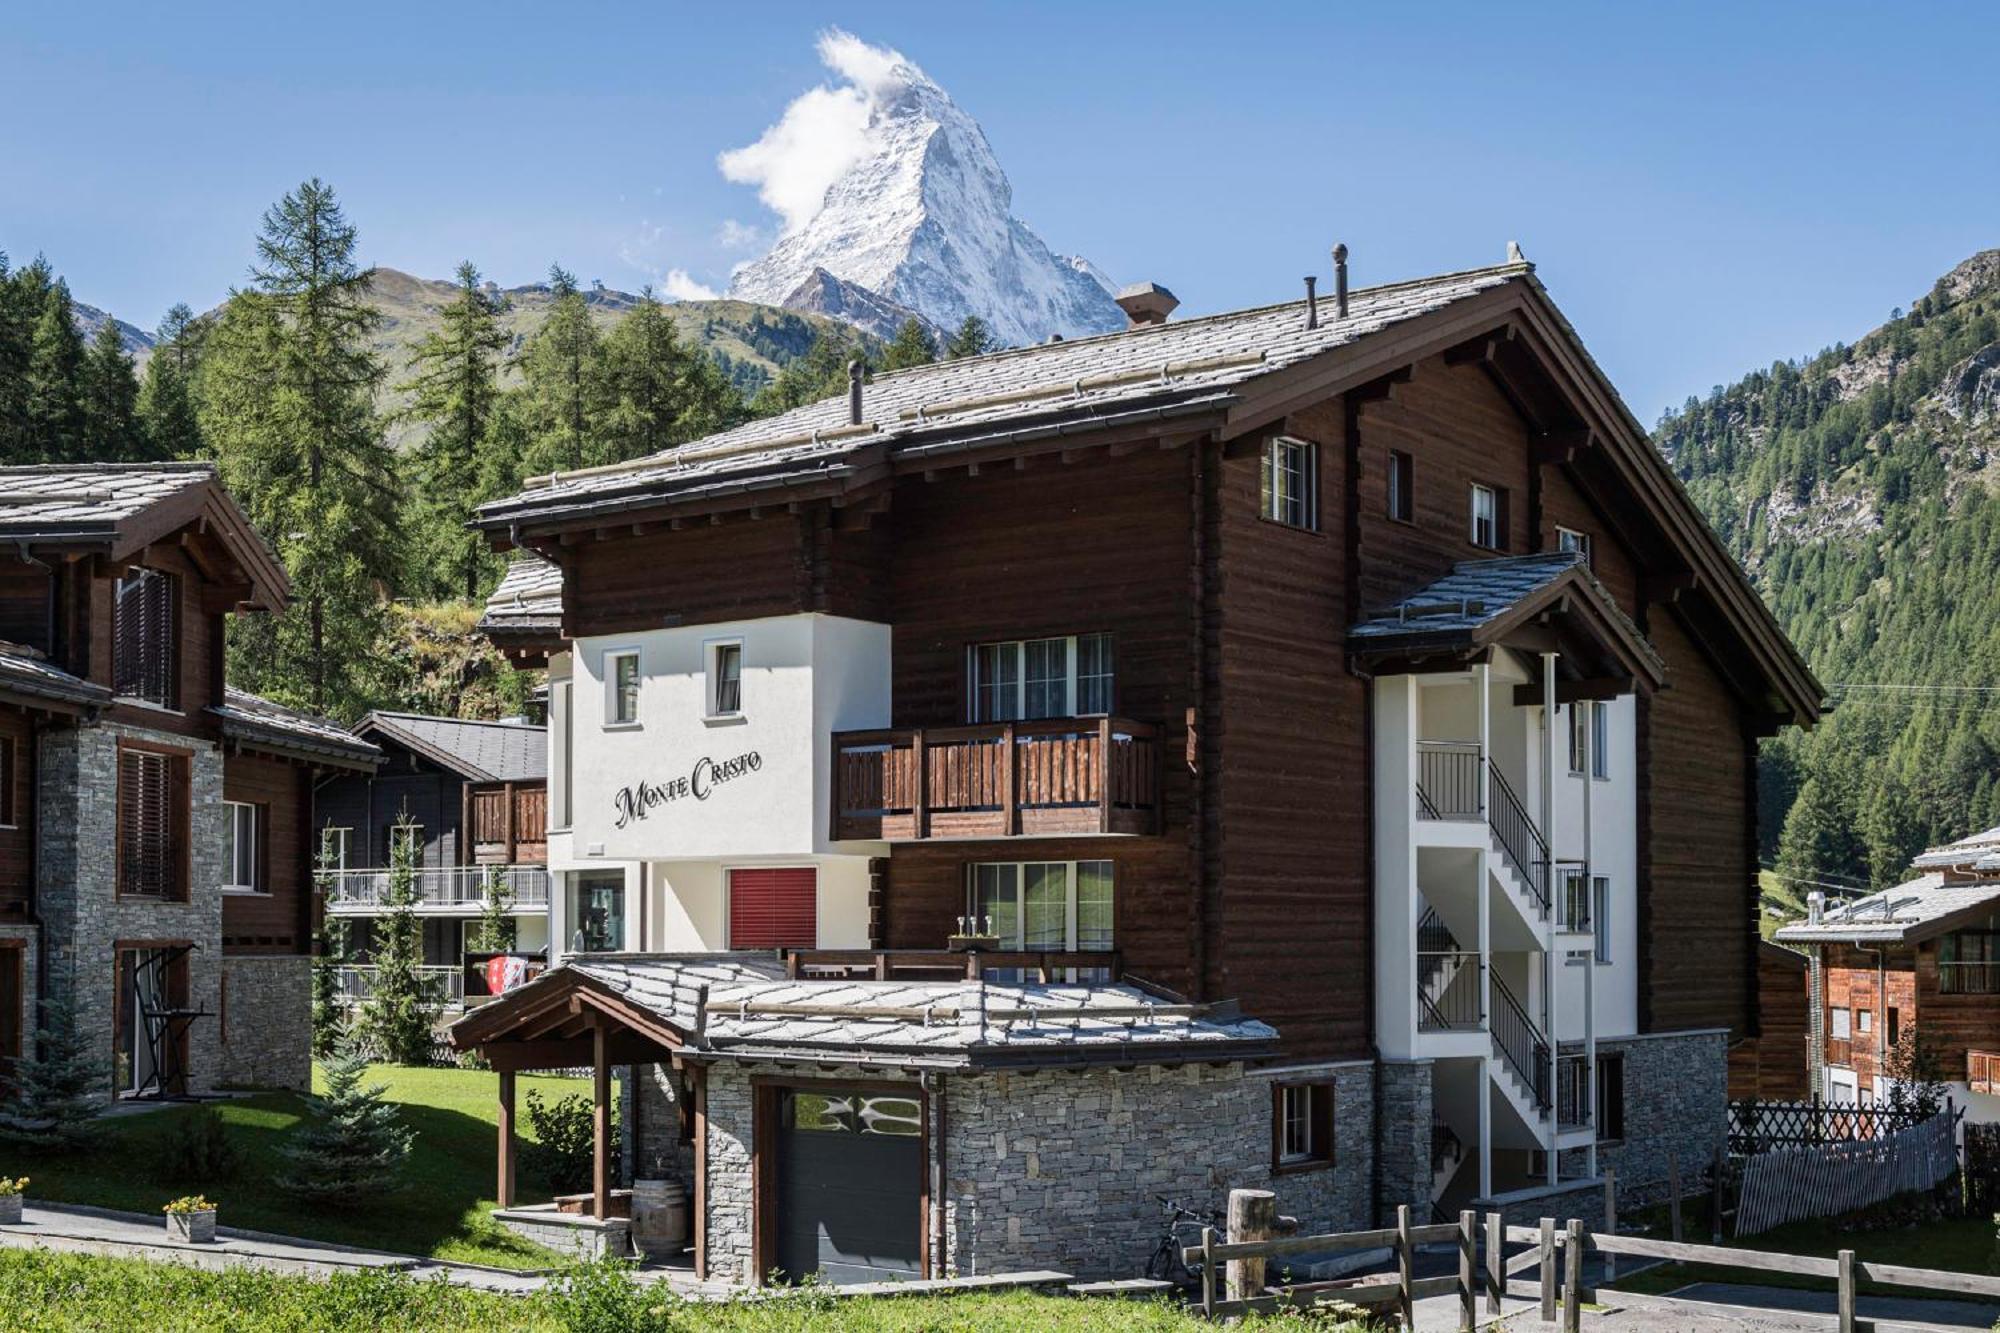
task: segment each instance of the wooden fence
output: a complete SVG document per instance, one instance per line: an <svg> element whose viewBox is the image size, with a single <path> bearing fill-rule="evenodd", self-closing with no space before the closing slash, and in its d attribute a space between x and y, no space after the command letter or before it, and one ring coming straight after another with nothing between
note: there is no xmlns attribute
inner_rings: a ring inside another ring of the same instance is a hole
<svg viewBox="0 0 2000 1333"><path fill-rule="evenodd" d="M1735 1222L1736 1236L1757 1235L1794 1220L1840 1215L1873 1205L1903 1193L1931 1190L1958 1171L1954 1129L1957 1117L1948 1110L1885 1137L1762 1152L1744 1159Z"/></svg>
<svg viewBox="0 0 2000 1333"><path fill-rule="evenodd" d="M1885 1137L1920 1123L1924 1118L1917 1108L1822 1101L1816 1099L1803 1102L1743 1100L1728 1103L1730 1153L1749 1156L1779 1149Z"/></svg>
<svg viewBox="0 0 2000 1333"><path fill-rule="evenodd" d="M1205 1228L1201 1245L1184 1248L1184 1263L1200 1266L1202 1313L1213 1319L1338 1303L1378 1310L1394 1306L1405 1330L1414 1327L1414 1301L1437 1295L1456 1294L1461 1333L1479 1326L1481 1291L1488 1321L1503 1315L1503 1295L1537 1295L1542 1323L1561 1321L1565 1333L1579 1333L1584 1304L1626 1303L1658 1307L1685 1315L1703 1310L1702 1302L1585 1287L1582 1277L1585 1257L1597 1253L1613 1273L1617 1255L1832 1280L1839 1333L1873 1333L1873 1323L1856 1315L1857 1286L1862 1280L1931 1297L1954 1296L2000 1299L2000 1277L1861 1261L1848 1249L1828 1258L1585 1231L1581 1221L1543 1218L1537 1227L1506 1226L1500 1214L1461 1213L1458 1223L1412 1226L1408 1206L1402 1206L1396 1227L1371 1231L1235 1240L1218 1239L1213 1228ZM1391 1246L1397 1258L1397 1274L1350 1284L1318 1283L1264 1290L1265 1264L1289 1256ZM1416 1245L1455 1241L1459 1268L1455 1275L1424 1279L1412 1277ZM1217 1264L1230 1264L1227 1299L1217 1293ZM1509 1289L1509 1278L1531 1272L1537 1275L1533 1285ZM1504 1253L1509 1243L1527 1247L1509 1259Z"/></svg>

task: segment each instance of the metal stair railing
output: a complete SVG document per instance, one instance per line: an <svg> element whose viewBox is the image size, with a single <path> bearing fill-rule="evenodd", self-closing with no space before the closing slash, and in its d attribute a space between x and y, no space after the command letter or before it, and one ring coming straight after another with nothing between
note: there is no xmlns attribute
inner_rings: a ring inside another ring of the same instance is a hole
<svg viewBox="0 0 2000 1333"><path fill-rule="evenodd" d="M1492 977L1492 988L1496 1003L1492 1026L1493 1040L1511 1069L1531 1092L1537 1109L1545 1112L1551 1105L1548 1066L1550 1050L1549 1045L1522 1005L1496 971Z"/></svg>
<svg viewBox="0 0 2000 1333"><path fill-rule="evenodd" d="M1549 873L1551 862L1547 841L1497 766L1488 761L1487 766L1491 799L1488 823L1514 870L1529 887L1540 914L1546 919L1550 909Z"/></svg>

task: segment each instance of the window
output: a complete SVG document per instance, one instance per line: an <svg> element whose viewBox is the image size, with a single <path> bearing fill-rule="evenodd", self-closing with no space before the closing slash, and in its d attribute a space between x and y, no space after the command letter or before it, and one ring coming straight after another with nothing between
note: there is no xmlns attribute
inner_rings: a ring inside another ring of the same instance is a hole
<svg viewBox="0 0 2000 1333"><path fill-rule="evenodd" d="M805 867L734 869L727 871L728 895L728 949L814 948L817 941L817 889L815 868Z"/></svg>
<svg viewBox="0 0 2000 1333"><path fill-rule="evenodd" d="M625 886L623 874L588 874L576 876L572 881L569 906L572 930L570 948L572 952L607 952L621 950L625 941L624 907Z"/></svg>
<svg viewBox="0 0 2000 1333"><path fill-rule="evenodd" d="M1955 931L1943 937L1938 947L1939 989L1942 994L1989 994L2000 992L2000 931L1987 928Z"/></svg>
<svg viewBox="0 0 2000 1333"><path fill-rule="evenodd" d="M1387 476L1387 514L1393 521L1414 522L1414 467L1412 454L1392 448L1389 452Z"/></svg>
<svg viewBox="0 0 2000 1333"><path fill-rule="evenodd" d="M568 829L572 824L573 724L574 719L572 705L573 683L569 680L559 680L552 685L550 693L551 725L556 737L558 759L553 786L556 805L555 815L558 827Z"/></svg>
<svg viewBox="0 0 2000 1333"><path fill-rule="evenodd" d="M639 672L639 653L634 649L606 653L604 659L604 677L606 688L606 720L608 725L620 726L636 724L638 720Z"/></svg>
<svg viewBox="0 0 2000 1333"><path fill-rule="evenodd" d="M12 827L17 825L19 818L16 807L17 795L17 756L16 743L14 737L0 737L0 827Z"/></svg>
<svg viewBox="0 0 2000 1333"><path fill-rule="evenodd" d="M970 908L977 928L998 937L1003 951L1109 951L1113 946L1114 907L1113 862L1107 861L1023 863L979 863L971 866Z"/></svg>
<svg viewBox="0 0 2000 1333"><path fill-rule="evenodd" d="M1594 778L1608 780L1610 776L1609 729L1609 703L1602 701L1592 701L1590 705L1590 737L1591 773Z"/></svg>
<svg viewBox="0 0 2000 1333"><path fill-rule="evenodd" d="M1858 1032L1864 1035L1869 1034L1872 1030L1872 1024L1873 1014L1871 1010L1861 1009L1855 1015Z"/></svg>
<svg viewBox="0 0 2000 1333"><path fill-rule="evenodd" d="M263 811L258 805L226 800L223 805L226 824L223 892L256 893L264 889L260 870L260 829Z"/></svg>
<svg viewBox="0 0 2000 1333"><path fill-rule="evenodd" d="M346 871L350 866L350 853L352 838L352 828L328 826L322 829L319 856L319 868L333 872Z"/></svg>
<svg viewBox="0 0 2000 1333"><path fill-rule="evenodd" d="M1623 1077L1624 1067L1622 1054L1600 1054L1597 1059L1597 1077L1596 1120L1599 1141L1622 1140L1624 1136L1625 1091Z"/></svg>
<svg viewBox="0 0 2000 1333"><path fill-rule="evenodd" d="M1561 904L1562 912L1562 925L1567 930L1579 932L1590 928L1590 884L1587 876L1583 870L1562 870L1563 899Z"/></svg>
<svg viewBox="0 0 2000 1333"><path fill-rule="evenodd" d="M1472 544L1481 548L1498 550L1502 544L1500 528L1498 496L1494 489L1474 483L1470 488L1470 520L1469 537Z"/></svg>
<svg viewBox="0 0 2000 1333"><path fill-rule="evenodd" d="M1274 1143L1274 1169L1288 1170L1330 1165L1333 1159L1333 1085L1326 1082L1280 1083L1273 1085Z"/></svg>
<svg viewBox="0 0 2000 1333"><path fill-rule="evenodd" d="M1828 1010L1830 1023L1830 1036L1832 1040L1843 1041L1851 1039L1850 1022L1850 1009L1843 1007L1833 1007Z"/></svg>
<svg viewBox="0 0 2000 1333"><path fill-rule="evenodd" d="M1568 719L1568 753L1569 773L1581 776L1585 770L1586 754L1586 738L1584 734L1584 708L1580 705L1573 704L1567 709Z"/></svg>
<svg viewBox="0 0 2000 1333"><path fill-rule="evenodd" d="M1114 657L1112 635L1102 633L975 645L969 653L969 721L985 722L1109 714L1113 708Z"/></svg>
<svg viewBox="0 0 2000 1333"><path fill-rule="evenodd" d="M1260 512L1264 518L1300 529L1313 530L1317 528L1316 450L1310 443L1286 437L1274 437L1266 443L1262 463Z"/></svg>
<svg viewBox="0 0 2000 1333"><path fill-rule="evenodd" d="M175 900L185 899L188 802L185 757L127 747L118 753L117 883L120 894Z"/></svg>
<svg viewBox="0 0 2000 1333"><path fill-rule="evenodd" d="M1590 534L1565 527L1558 526L1557 530L1558 550L1564 552L1577 552L1582 556L1583 562L1588 567L1592 562L1592 539Z"/></svg>
<svg viewBox="0 0 2000 1333"><path fill-rule="evenodd" d="M1597 963L1608 963L1612 961L1610 924L1610 881L1608 877L1597 876L1592 878L1592 911L1591 924L1594 937L1594 958Z"/></svg>
<svg viewBox="0 0 2000 1333"><path fill-rule="evenodd" d="M1900 1035L1899 1012L1898 1008L1892 1006L1886 1009L1886 1041L1889 1046L1896 1046L1899 1042Z"/></svg>
<svg viewBox="0 0 2000 1333"><path fill-rule="evenodd" d="M178 584L174 576L149 569L133 568L117 581L114 598L113 644L115 693L124 697L144 700L168 708L177 708L175 659L176 655Z"/></svg>
<svg viewBox="0 0 2000 1333"><path fill-rule="evenodd" d="M409 822L398 822L387 827L384 831L384 865L395 865L399 848L405 849L412 865L421 865L425 846L424 827L420 824Z"/></svg>
<svg viewBox="0 0 2000 1333"><path fill-rule="evenodd" d="M712 717L733 717L741 713L741 669L742 647L740 640L708 645L708 715Z"/></svg>

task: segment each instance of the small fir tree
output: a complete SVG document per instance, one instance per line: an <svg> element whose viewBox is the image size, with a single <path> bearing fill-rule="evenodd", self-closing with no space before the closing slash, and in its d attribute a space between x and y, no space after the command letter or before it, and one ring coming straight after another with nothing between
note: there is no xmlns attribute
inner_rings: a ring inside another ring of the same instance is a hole
<svg viewBox="0 0 2000 1333"><path fill-rule="evenodd" d="M944 346L944 359L952 360L983 355L997 349L998 345L985 322L976 315L968 315Z"/></svg>
<svg viewBox="0 0 2000 1333"><path fill-rule="evenodd" d="M153 455L146 440L138 411L140 388L132 357L125 351L122 332L115 320L107 318L92 338L79 372L81 444L89 461L120 462L152 461Z"/></svg>
<svg viewBox="0 0 2000 1333"><path fill-rule="evenodd" d="M339 986L339 969L349 960L348 923L344 917L327 914L318 935L312 974L312 1052L316 1059L330 1059L346 1040L347 1015L341 1001ZM334 888L332 848L323 836L315 871L316 887L322 903L330 902Z"/></svg>
<svg viewBox="0 0 2000 1333"><path fill-rule="evenodd" d="M104 1073L96 1046L78 1026L73 1003L73 976L55 977L43 1009L43 1022L35 1034L35 1054L16 1063L11 1093L0 1107L0 1139L48 1152L73 1151L87 1146L96 1139L106 1090Z"/></svg>
<svg viewBox="0 0 2000 1333"><path fill-rule="evenodd" d="M428 1063L438 1007L423 973L421 930L417 915L416 846L418 827L404 810L392 828L390 874L382 905L387 909L374 930L373 985L358 1017L360 1038L384 1059L396 1064L413 1065Z"/></svg>
<svg viewBox="0 0 2000 1333"><path fill-rule="evenodd" d="M517 945L517 923L513 914L514 896L499 867L488 867L483 886L481 917L475 938L479 949L490 952L511 952Z"/></svg>
<svg viewBox="0 0 2000 1333"><path fill-rule="evenodd" d="M543 324L524 346L518 362L524 379L519 394L530 441L522 465L527 474L580 468L605 459L598 456L600 423L605 404L602 359L602 339L574 275L552 264L549 283L552 300Z"/></svg>
<svg viewBox="0 0 2000 1333"><path fill-rule="evenodd" d="M186 303L176 303L159 326L138 399L138 416L153 458L169 460L203 457L205 449L198 418L193 386L204 327Z"/></svg>
<svg viewBox="0 0 2000 1333"><path fill-rule="evenodd" d="M890 371L934 363L937 359L936 348L930 336L916 318L912 317L902 323L883 355L882 368Z"/></svg>
<svg viewBox="0 0 2000 1333"><path fill-rule="evenodd" d="M358 1050L348 1048L326 1063L327 1093L309 1098L309 1119L279 1149L286 1164L274 1178L280 1188L307 1202L336 1206L349 1206L370 1200L395 1184L413 1144L414 1132L403 1124L397 1108L383 1099L385 1085L362 1086L368 1063Z"/></svg>

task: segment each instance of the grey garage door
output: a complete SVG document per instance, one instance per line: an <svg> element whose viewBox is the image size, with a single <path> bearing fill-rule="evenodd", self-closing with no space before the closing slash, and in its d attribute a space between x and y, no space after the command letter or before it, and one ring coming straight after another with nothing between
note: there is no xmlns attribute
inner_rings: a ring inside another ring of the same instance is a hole
<svg viewBox="0 0 2000 1333"><path fill-rule="evenodd" d="M779 1097L779 1123L776 1135L776 1263L791 1280L817 1272L829 1283L846 1284L920 1275L922 1161L919 1102L913 1098L851 1091L784 1090Z"/></svg>

